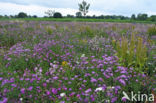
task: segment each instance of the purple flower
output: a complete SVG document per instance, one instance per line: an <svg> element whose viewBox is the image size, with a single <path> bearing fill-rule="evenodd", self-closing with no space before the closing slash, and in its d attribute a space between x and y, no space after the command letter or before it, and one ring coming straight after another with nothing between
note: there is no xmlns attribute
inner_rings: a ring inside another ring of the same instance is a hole
<svg viewBox="0 0 156 103"><path fill-rule="evenodd" d="M118 90L122 88L119 86L115 86L115 94L118 94Z"/></svg>
<svg viewBox="0 0 156 103"><path fill-rule="evenodd" d="M57 94L57 89L56 88L52 88L52 90L51 90L53 94Z"/></svg>
<svg viewBox="0 0 156 103"><path fill-rule="evenodd" d="M104 71L103 75L107 78L110 78L110 76L108 76Z"/></svg>
<svg viewBox="0 0 156 103"><path fill-rule="evenodd" d="M96 100L95 99L93 95L90 96L92 102Z"/></svg>
<svg viewBox="0 0 156 103"><path fill-rule="evenodd" d="M46 87L48 85L45 83L43 83L43 87Z"/></svg>
<svg viewBox="0 0 156 103"><path fill-rule="evenodd" d="M87 94L93 90L90 88L86 90L85 93Z"/></svg>
<svg viewBox="0 0 156 103"><path fill-rule="evenodd" d="M8 99L4 97L2 102L1 100L0 103L7 103Z"/></svg>
<svg viewBox="0 0 156 103"><path fill-rule="evenodd" d="M125 102L128 100L126 98L122 98L122 101Z"/></svg>
<svg viewBox="0 0 156 103"><path fill-rule="evenodd" d="M57 80L59 78L56 76L52 78L55 80Z"/></svg>
<svg viewBox="0 0 156 103"><path fill-rule="evenodd" d="M96 67L98 68L102 68L103 66L103 64L100 64Z"/></svg>
<svg viewBox="0 0 156 103"><path fill-rule="evenodd" d="M73 93L69 94L69 96L74 96L75 94L75 92L71 92Z"/></svg>
<svg viewBox="0 0 156 103"><path fill-rule="evenodd" d="M34 88L31 86L26 90L30 91Z"/></svg>
<svg viewBox="0 0 156 103"><path fill-rule="evenodd" d="M15 84L11 84L11 86L16 87L18 85Z"/></svg>
<svg viewBox="0 0 156 103"><path fill-rule="evenodd" d="M25 92L25 88L22 88L21 91L22 94L26 93Z"/></svg>
<svg viewBox="0 0 156 103"><path fill-rule="evenodd" d="M46 94L49 95L50 95L50 91L46 91Z"/></svg>
<svg viewBox="0 0 156 103"><path fill-rule="evenodd" d="M117 97L115 97L111 99L111 103L115 103L117 101Z"/></svg>
<svg viewBox="0 0 156 103"><path fill-rule="evenodd" d="M125 86L126 84L126 82L122 79L120 79L119 82Z"/></svg>
<svg viewBox="0 0 156 103"><path fill-rule="evenodd" d="M88 81L84 80L82 81L85 83Z"/></svg>
<svg viewBox="0 0 156 103"><path fill-rule="evenodd" d="M94 78L91 78L91 82L96 82L98 81Z"/></svg>
<svg viewBox="0 0 156 103"><path fill-rule="evenodd" d="M0 77L0 81L4 78Z"/></svg>
<svg viewBox="0 0 156 103"><path fill-rule="evenodd" d="M72 88L69 88L69 91L72 91Z"/></svg>
<svg viewBox="0 0 156 103"><path fill-rule="evenodd" d="M103 81L103 78L98 78L99 81Z"/></svg>
<svg viewBox="0 0 156 103"><path fill-rule="evenodd" d="M128 72L124 70L124 71L119 72L123 74L129 73Z"/></svg>

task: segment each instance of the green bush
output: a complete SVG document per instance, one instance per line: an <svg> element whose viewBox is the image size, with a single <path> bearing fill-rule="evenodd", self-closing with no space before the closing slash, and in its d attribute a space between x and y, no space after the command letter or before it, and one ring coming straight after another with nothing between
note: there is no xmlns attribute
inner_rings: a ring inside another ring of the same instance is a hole
<svg viewBox="0 0 156 103"><path fill-rule="evenodd" d="M154 27L149 27L147 33L149 36L150 37L156 35L156 26L152 26Z"/></svg>
<svg viewBox="0 0 156 103"><path fill-rule="evenodd" d="M46 27L46 31L48 34L52 34L53 32L53 31L50 27Z"/></svg>
<svg viewBox="0 0 156 103"><path fill-rule="evenodd" d="M79 28L81 29L80 30L81 36L92 37L96 36L94 35L94 31L91 27L87 26L83 26Z"/></svg>

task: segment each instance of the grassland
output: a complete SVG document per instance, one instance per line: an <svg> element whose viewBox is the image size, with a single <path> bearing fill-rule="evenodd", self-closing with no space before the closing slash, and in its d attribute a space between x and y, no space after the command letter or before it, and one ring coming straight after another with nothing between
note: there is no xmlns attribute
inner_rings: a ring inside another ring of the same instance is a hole
<svg viewBox="0 0 156 103"><path fill-rule="evenodd" d="M7 18L0 18L0 21L7 20L5 21L12 20L17 20L32 21L50 21L65 22L111 22L126 23L143 23L152 24L156 24L156 22L148 21L149 20L145 21L133 20L127 20L113 19L96 19L82 18L9 18L11 19Z"/></svg>

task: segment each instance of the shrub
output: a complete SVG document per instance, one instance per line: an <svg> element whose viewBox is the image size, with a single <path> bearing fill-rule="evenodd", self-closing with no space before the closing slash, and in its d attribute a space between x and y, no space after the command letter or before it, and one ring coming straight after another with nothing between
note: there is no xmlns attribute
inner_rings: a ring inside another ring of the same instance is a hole
<svg viewBox="0 0 156 103"><path fill-rule="evenodd" d="M150 37L156 35L156 26L152 26L154 27L149 27L147 33L149 36Z"/></svg>

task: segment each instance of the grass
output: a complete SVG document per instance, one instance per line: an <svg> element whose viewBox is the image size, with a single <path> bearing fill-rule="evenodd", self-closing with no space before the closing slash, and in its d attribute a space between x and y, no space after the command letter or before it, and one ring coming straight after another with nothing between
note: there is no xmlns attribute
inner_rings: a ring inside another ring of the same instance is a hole
<svg viewBox="0 0 156 103"><path fill-rule="evenodd" d="M113 19L94 19L90 18L92 19L88 18L17 18L19 19L15 18L10 18L12 19L6 18L0 18L0 21L7 20L18 20L33 21L50 21L65 22L111 22L126 23L143 23L156 24L156 22L148 21L149 20L145 21L133 20L127 20Z"/></svg>

